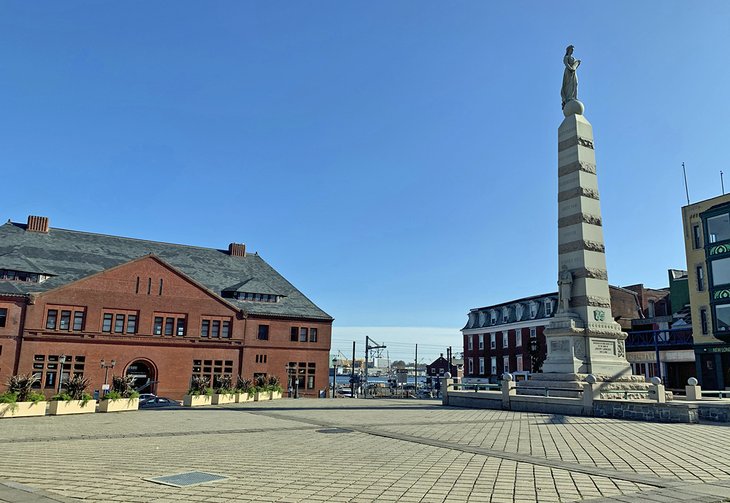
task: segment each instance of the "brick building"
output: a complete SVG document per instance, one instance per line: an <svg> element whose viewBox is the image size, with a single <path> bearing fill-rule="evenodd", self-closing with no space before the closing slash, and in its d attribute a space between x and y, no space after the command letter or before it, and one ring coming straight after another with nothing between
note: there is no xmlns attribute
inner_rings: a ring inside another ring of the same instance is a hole
<svg viewBox="0 0 730 503"><path fill-rule="evenodd" d="M518 379L526 376L530 373L539 371L546 356L546 344L544 330L556 312L558 296L556 292L531 297L527 297L504 303L470 310L467 323L462 330L464 341L464 376L466 382L495 382L504 371L516 374ZM636 293L624 288L609 286L613 313L616 320L625 329L629 329L633 318L637 317L639 308Z"/></svg>
<svg viewBox="0 0 730 503"><path fill-rule="evenodd" d="M285 386L288 380L304 395L317 396L318 390L327 388L332 319L256 254L247 253L244 245L231 243L226 251L51 228L46 217L29 217L27 225L9 222L0 227L0 386L4 386L11 374L34 372L41 378L40 389L50 395L58 388L58 381L76 373L91 379L93 388L100 389L106 376L100 362L116 363L110 374L134 375L143 390L178 399L186 392L192 375L254 378L259 375L279 376Z"/></svg>

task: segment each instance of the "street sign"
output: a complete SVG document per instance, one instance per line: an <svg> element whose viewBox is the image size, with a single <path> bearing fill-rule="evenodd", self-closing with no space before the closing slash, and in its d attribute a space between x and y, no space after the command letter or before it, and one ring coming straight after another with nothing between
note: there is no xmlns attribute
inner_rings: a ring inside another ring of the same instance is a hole
<svg viewBox="0 0 730 503"><path fill-rule="evenodd" d="M102 391L109 391L110 389L110 384L103 384L102 387Z"/></svg>
<svg viewBox="0 0 730 503"><path fill-rule="evenodd" d="M408 371L407 369L396 369L396 373L397 383L400 384L405 384L407 383Z"/></svg>

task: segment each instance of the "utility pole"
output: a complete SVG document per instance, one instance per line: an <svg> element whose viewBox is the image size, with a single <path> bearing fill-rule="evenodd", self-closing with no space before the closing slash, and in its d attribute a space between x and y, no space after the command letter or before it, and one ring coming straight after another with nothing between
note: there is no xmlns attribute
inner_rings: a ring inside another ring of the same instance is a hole
<svg viewBox="0 0 730 503"><path fill-rule="evenodd" d="M414 379L415 391L417 395L418 387L418 346L416 343L415 347L414 368Z"/></svg>
<svg viewBox="0 0 730 503"><path fill-rule="evenodd" d="M367 384L369 353L371 350L380 349L384 349L387 347L384 345L379 345L368 336L366 336L365 343L365 363L364 378L365 394L365 398L367 398ZM372 341L373 345L369 345Z"/></svg>
<svg viewBox="0 0 730 503"><path fill-rule="evenodd" d="M351 370L351 397L354 398L355 396L355 369L356 343L354 340L353 343L352 355Z"/></svg>

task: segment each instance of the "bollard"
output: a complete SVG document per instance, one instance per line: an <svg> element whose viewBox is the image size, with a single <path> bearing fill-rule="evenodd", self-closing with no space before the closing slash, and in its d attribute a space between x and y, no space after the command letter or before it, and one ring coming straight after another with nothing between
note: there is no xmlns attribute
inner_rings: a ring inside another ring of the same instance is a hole
<svg viewBox="0 0 730 503"><path fill-rule="evenodd" d="M697 379L693 377L689 378L685 387L686 397L687 400L700 400L702 397L702 393L701 386L699 386Z"/></svg>
<svg viewBox="0 0 730 503"><path fill-rule="evenodd" d="M655 376L651 378L651 385L649 388L649 399L656 401L658 403L665 403L666 399L665 388L662 382L661 378Z"/></svg>
<svg viewBox="0 0 730 503"><path fill-rule="evenodd" d="M503 409L510 410L510 396L515 396L516 394L515 382L514 382L512 374L508 373L504 373L502 376L502 403Z"/></svg>
<svg viewBox="0 0 730 503"><path fill-rule="evenodd" d="M449 394L449 387L454 385L454 379L451 378L451 374L447 372L443 378L441 378L442 405L449 405L449 400L448 396Z"/></svg>
<svg viewBox="0 0 730 503"><path fill-rule="evenodd" d="M583 415L593 415L593 402L600 397L600 393L599 386L595 385L597 380L594 374L587 375L583 384Z"/></svg>

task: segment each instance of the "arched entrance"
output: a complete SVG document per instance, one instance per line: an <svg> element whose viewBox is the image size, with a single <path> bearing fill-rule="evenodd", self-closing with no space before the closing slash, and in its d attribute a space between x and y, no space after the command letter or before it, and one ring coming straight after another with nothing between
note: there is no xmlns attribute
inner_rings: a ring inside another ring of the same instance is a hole
<svg viewBox="0 0 730 503"><path fill-rule="evenodd" d="M125 375L135 377L134 385L135 389L141 393L155 393L157 381L155 367L152 362L145 360L136 360L127 367Z"/></svg>

